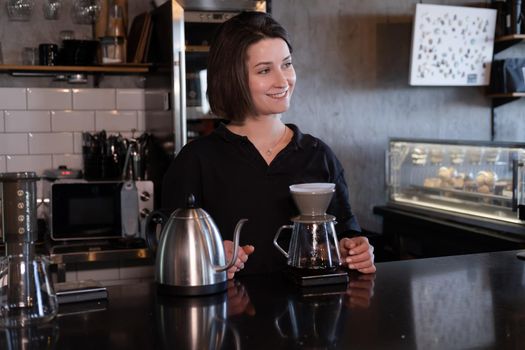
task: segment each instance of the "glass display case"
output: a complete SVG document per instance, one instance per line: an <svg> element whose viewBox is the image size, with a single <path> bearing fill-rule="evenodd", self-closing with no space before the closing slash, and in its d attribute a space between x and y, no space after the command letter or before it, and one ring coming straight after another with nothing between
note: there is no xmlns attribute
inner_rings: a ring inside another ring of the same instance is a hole
<svg viewBox="0 0 525 350"><path fill-rule="evenodd" d="M525 193L523 165L525 158L525 144L509 143L404 139L391 139L387 153L386 177L388 188L389 203L394 204L469 215L486 219L492 219L512 223L525 224Z"/></svg>

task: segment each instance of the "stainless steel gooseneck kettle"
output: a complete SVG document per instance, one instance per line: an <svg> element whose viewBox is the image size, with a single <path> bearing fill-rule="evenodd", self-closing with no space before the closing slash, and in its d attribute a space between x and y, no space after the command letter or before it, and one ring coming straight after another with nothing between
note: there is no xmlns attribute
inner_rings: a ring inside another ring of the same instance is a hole
<svg viewBox="0 0 525 350"><path fill-rule="evenodd" d="M231 261L226 263L225 253L221 236L218 229L210 216L205 210L195 207L195 196L189 195L186 208L175 209L168 220L165 214L159 211L154 212L148 217L147 232L149 242L155 241L155 227L152 228L152 222L159 223L163 226L157 248L155 279L160 293L180 295L200 295L216 293L226 290L227 278L227 270L235 264L239 246L239 237L241 229L247 219L243 219L238 222L234 234L234 251Z"/></svg>

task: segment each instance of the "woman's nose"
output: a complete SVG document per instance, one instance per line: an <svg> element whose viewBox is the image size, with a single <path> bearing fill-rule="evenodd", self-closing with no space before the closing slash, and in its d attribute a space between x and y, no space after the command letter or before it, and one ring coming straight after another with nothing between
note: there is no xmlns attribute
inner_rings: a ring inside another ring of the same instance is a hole
<svg viewBox="0 0 525 350"><path fill-rule="evenodd" d="M280 87L287 86L288 84L288 75L282 70L277 70L276 73L275 81L275 85Z"/></svg>

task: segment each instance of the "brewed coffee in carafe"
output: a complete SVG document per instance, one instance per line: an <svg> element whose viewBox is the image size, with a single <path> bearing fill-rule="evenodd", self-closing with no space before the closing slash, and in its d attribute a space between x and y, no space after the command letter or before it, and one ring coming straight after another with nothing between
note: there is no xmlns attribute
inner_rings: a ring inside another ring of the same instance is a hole
<svg viewBox="0 0 525 350"><path fill-rule="evenodd" d="M291 219L294 225L284 225L279 228L274 239L274 246L287 257L287 263L290 268L302 270L314 273L318 272L322 273L336 270L341 265L341 261L335 229L335 216L325 214L335 190L335 184L329 183L304 183L290 186L291 195L301 215ZM286 229L291 229L292 233L288 253L277 243L281 232Z"/></svg>

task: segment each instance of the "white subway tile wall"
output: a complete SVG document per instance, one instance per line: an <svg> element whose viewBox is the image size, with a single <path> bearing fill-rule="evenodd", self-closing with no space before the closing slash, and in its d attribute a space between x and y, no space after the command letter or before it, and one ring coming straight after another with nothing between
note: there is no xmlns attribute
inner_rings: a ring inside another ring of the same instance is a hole
<svg viewBox="0 0 525 350"><path fill-rule="evenodd" d="M82 152L82 133L80 132L75 132L74 134L73 132L74 142L74 153L77 154L81 154Z"/></svg>
<svg viewBox="0 0 525 350"><path fill-rule="evenodd" d="M3 109L16 110L27 110L27 103L26 88L0 88L0 102L1 106L0 109L5 110Z"/></svg>
<svg viewBox="0 0 525 350"><path fill-rule="evenodd" d="M53 168L57 168L64 165L72 169L79 169L83 168L83 162L82 155L80 154L54 154L52 157L52 166Z"/></svg>
<svg viewBox="0 0 525 350"><path fill-rule="evenodd" d="M49 164L51 164L51 155L19 155L15 156L7 156L7 171L11 172L30 171L34 171L40 174L45 170L49 168Z"/></svg>
<svg viewBox="0 0 525 350"><path fill-rule="evenodd" d="M82 132L92 132L104 130L109 134L120 133L125 137L138 136L145 130L144 117L144 91L140 89L65 89L43 88L0 88L0 172L11 171L36 171L39 175L45 169L66 165L72 168L82 168Z"/></svg>
<svg viewBox="0 0 525 350"><path fill-rule="evenodd" d="M135 111L97 111L95 118L95 126L97 131L103 130L112 131L119 131L124 132L129 131L133 129L137 129L138 125L137 112Z"/></svg>
<svg viewBox="0 0 525 350"><path fill-rule="evenodd" d="M63 152L66 153L73 153L73 134L69 133L29 133L29 154L51 154Z"/></svg>
<svg viewBox="0 0 525 350"><path fill-rule="evenodd" d="M14 155L23 154L29 154L28 141L28 134L10 133L2 133L0 136L0 151L3 155L16 154Z"/></svg>
<svg viewBox="0 0 525 350"><path fill-rule="evenodd" d="M5 111L5 132L47 132L51 131L51 126L50 111Z"/></svg>
<svg viewBox="0 0 525 350"><path fill-rule="evenodd" d="M42 110L65 109L72 109L72 102L71 89L62 89L40 88L27 88L27 106L29 110L36 110L34 109Z"/></svg>
<svg viewBox="0 0 525 350"><path fill-rule="evenodd" d="M95 111L76 111L70 110L68 111L51 111L51 127L52 131L56 132L71 131L95 131Z"/></svg>
<svg viewBox="0 0 525 350"><path fill-rule="evenodd" d="M144 110L145 106L145 97L144 90L140 89L121 89L117 90L116 97L116 108L119 110Z"/></svg>
<svg viewBox="0 0 525 350"><path fill-rule="evenodd" d="M145 130L145 112L141 110L139 110L138 112L137 110L138 122L138 129L141 130Z"/></svg>
<svg viewBox="0 0 525 350"><path fill-rule="evenodd" d="M116 94L115 89L73 89L73 108L77 110L111 110L116 108L116 103L115 98Z"/></svg>

